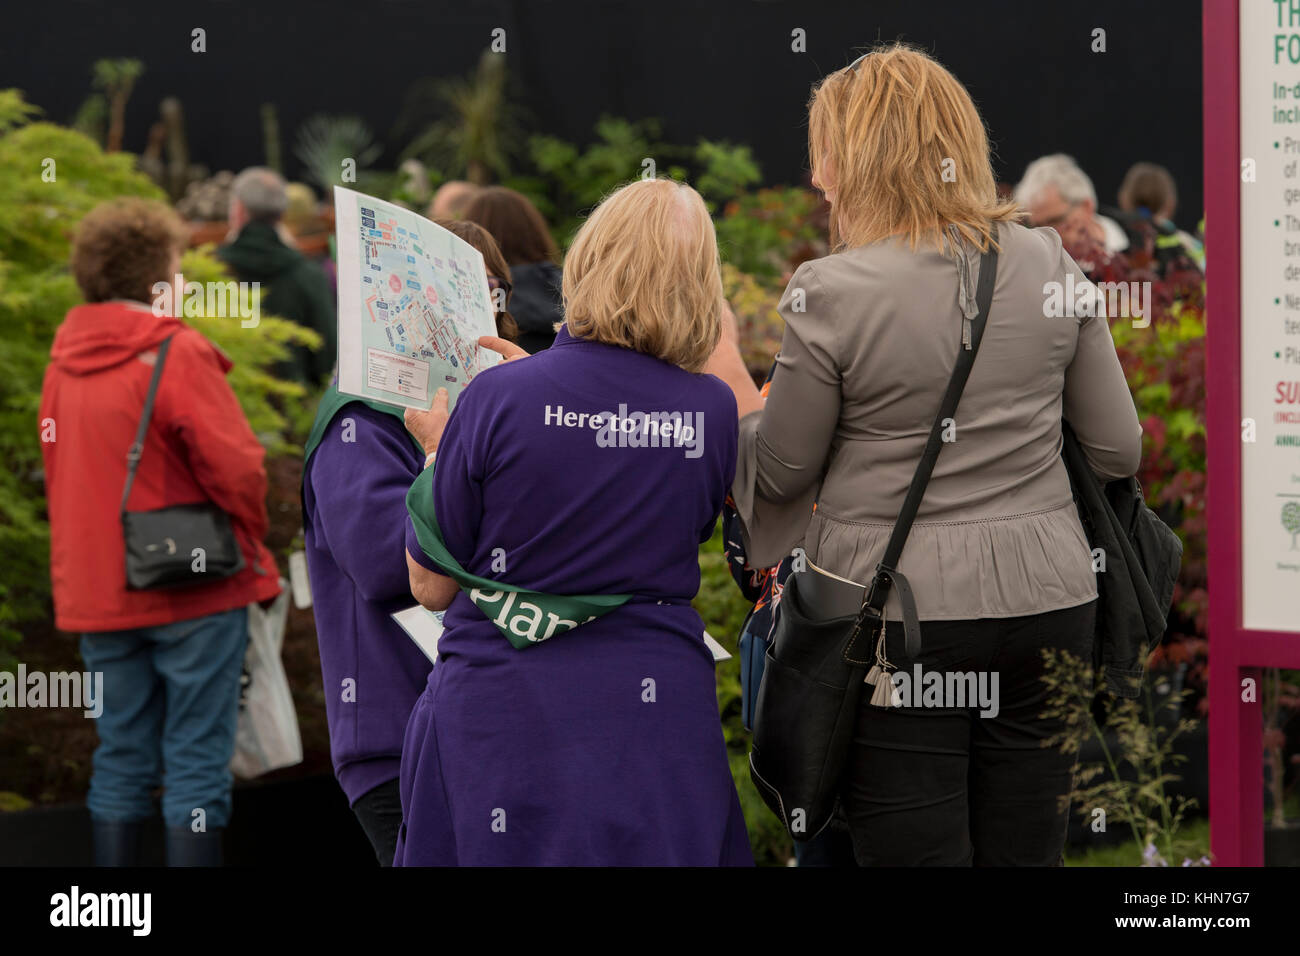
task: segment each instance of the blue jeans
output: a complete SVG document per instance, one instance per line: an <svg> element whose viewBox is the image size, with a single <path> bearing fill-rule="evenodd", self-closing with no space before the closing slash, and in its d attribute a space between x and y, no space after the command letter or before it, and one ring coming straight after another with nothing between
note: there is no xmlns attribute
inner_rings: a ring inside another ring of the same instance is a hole
<svg viewBox="0 0 1300 956"><path fill-rule="evenodd" d="M152 791L163 785L163 817L168 826L190 826L200 809L207 829L226 826L230 815L232 777L228 766L233 753L242 667L247 640L247 609L241 608L155 627L84 634L79 646L88 671L102 673L103 712L96 722L100 742L95 752L87 805L94 820L109 822L135 822L153 816Z"/></svg>

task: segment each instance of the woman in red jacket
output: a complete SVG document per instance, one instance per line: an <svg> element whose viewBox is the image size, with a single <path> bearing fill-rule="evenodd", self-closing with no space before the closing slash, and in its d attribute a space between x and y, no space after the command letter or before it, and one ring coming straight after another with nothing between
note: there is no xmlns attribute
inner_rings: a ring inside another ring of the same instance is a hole
<svg viewBox="0 0 1300 956"><path fill-rule="evenodd" d="M225 378L232 363L198 332L152 306L156 286L177 275L185 229L173 212L161 203L128 198L101 205L85 217L76 237L70 266L86 302L72 309L57 331L43 385L40 412L51 540L51 571L57 628L83 633L80 648L88 671L99 674L104 704L88 799L94 830L96 863L127 866L136 860L141 823L153 815L152 792L161 785L169 864L219 865L221 835L230 814L230 773L249 603L268 601L279 592L277 566L262 542L266 529L264 453ZM131 512L183 504L212 502L228 515L245 562L244 570L218 581L162 590L128 590L119 509L127 465L160 343L171 339L129 504Z"/></svg>

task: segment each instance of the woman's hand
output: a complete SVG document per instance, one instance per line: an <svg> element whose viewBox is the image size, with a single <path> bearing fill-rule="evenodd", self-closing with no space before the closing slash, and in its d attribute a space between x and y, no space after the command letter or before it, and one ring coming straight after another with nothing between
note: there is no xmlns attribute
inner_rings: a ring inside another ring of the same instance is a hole
<svg viewBox="0 0 1300 956"><path fill-rule="evenodd" d="M446 388L439 388L435 394L431 407L427 412L407 407L404 416L404 422L407 429L420 443L427 455L436 451L449 417L449 396Z"/></svg>
<svg viewBox="0 0 1300 956"><path fill-rule="evenodd" d="M427 455L435 452L449 417L449 396L445 388L440 388L435 394L430 411L421 411L409 408L405 411L404 420L407 429L420 443ZM504 362L529 357L527 351L504 339L493 336L481 336L476 343L503 356Z"/></svg>
<svg viewBox="0 0 1300 956"><path fill-rule="evenodd" d="M420 605L431 611L445 611L450 605L460 587L452 578L427 569L417 562L408 551L406 555L410 588L412 595Z"/></svg>
<svg viewBox="0 0 1300 956"><path fill-rule="evenodd" d="M495 352L503 356L504 361L511 361L529 357L529 353L517 345L499 337L491 336L481 336L477 341L477 345Z"/></svg>

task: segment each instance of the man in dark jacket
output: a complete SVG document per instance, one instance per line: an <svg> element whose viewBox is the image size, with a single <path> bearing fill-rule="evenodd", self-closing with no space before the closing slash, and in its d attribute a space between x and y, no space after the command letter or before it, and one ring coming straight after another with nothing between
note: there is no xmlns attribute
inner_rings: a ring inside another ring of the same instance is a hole
<svg viewBox="0 0 1300 956"><path fill-rule="evenodd" d="M255 167L243 171L232 184L229 219L234 239L216 252L240 281L261 283L261 307L267 312L293 321L320 334L322 345L316 352L302 346L293 346L291 359L279 371L285 377L315 385L331 375L336 356L337 330L334 296L324 272L287 243L280 220L288 204L284 178L269 168Z"/></svg>

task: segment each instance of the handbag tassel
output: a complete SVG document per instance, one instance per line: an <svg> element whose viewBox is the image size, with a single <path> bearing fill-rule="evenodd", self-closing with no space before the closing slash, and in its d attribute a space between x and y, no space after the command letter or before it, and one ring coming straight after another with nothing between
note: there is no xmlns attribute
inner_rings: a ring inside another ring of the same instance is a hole
<svg viewBox="0 0 1300 956"><path fill-rule="evenodd" d="M885 654L886 625L882 619L875 651L875 662L863 680L875 688L870 700L870 705L887 708L895 706L895 689L891 676L891 666Z"/></svg>
<svg viewBox="0 0 1300 956"><path fill-rule="evenodd" d="M870 700L870 705L885 708L891 708L898 705L896 688L889 674L883 672L880 680L876 683L875 688Z"/></svg>

